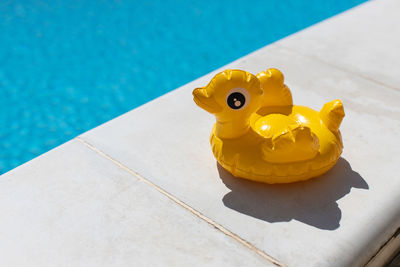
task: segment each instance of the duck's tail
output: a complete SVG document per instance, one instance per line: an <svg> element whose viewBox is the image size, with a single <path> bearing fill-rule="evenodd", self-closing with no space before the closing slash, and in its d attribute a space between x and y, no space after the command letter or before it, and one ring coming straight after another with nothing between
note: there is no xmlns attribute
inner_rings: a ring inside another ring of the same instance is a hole
<svg viewBox="0 0 400 267"><path fill-rule="evenodd" d="M283 106L292 106L293 104L292 95L288 87L284 83L284 76L279 70L272 68L269 69L261 72L257 74L257 77L260 81L261 85L264 92L264 98L262 107Z"/></svg>
<svg viewBox="0 0 400 267"><path fill-rule="evenodd" d="M332 101L325 104L319 113L322 120L325 125L333 132L337 132L339 129L341 123L345 115L342 101L338 99L333 101Z"/></svg>

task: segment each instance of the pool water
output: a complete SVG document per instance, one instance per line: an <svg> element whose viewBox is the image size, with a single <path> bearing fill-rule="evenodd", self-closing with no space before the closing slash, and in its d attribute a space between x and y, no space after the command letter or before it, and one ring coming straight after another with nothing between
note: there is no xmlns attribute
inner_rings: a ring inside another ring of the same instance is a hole
<svg viewBox="0 0 400 267"><path fill-rule="evenodd" d="M253 1L215 1L211 0L193 1L186 0L118 1L51 0L31 1L0 1L0 174L5 172L98 125L117 116L261 47L315 23L359 4L365 0L337 0L323 1L319 0Z"/></svg>

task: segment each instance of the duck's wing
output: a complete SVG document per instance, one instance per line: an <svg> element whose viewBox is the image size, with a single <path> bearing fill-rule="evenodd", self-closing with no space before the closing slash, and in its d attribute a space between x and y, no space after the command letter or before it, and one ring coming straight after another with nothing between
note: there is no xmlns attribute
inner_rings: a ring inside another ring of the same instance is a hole
<svg viewBox="0 0 400 267"><path fill-rule="evenodd" d="M257 74L257 77L260 81L262 88L264 92L264 98L262 107L290 106L294 105L293 104L292 95L289 88L284 84L284 76L279 70L272 68L261 72Z"/></svg>
<svg viewBox="0 0 400 267"><path fill-rule="evenodd" d="M319 146L319 140L317 136L311 132L310 128L303 126L298 126L294 128L288 127L286 131L279 133L271 138L267 139L263 142L261 147L263 155L263 159L268 162L278 163L295 162L308 160L314 158L318 154Z"/></svg>

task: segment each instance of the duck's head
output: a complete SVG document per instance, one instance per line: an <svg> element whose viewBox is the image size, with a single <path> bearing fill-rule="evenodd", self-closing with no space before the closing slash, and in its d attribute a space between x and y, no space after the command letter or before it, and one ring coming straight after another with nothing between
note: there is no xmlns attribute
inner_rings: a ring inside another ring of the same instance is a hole
<svg viewBox="0 0 400 267"><path fill-rule="evenodd" d="M242 119L249 118L251 114L259 109L263 98L263 91L260 82L257 77L250 73L240 70L226 70L214 76L207 86L195 89L193 92L194 100L197 105L210 113L214 114L220 122L229 121L235 119Z"/></svg>

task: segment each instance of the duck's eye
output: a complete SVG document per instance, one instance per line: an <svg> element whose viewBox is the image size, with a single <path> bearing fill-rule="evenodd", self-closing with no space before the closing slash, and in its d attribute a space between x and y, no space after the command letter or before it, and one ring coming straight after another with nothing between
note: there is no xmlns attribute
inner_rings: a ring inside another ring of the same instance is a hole
<svg viewBox="0 0 400 267"><path fill-rule="evenodd" d="M232 93L228 96L227 101L228 106L233 109L238 109L242 108L245 104L246 100L244 95L242 93L238 92L233 92L235 93Z"/></svg>
<svg viewBox="0 0 400 267"><path fill-rule="evenodd" d="M232 89L228 92L226 100L227 104L230 108L234 110L238 110L244 108L249 103L250 99L250 95L249 92L244 88L238 87Z"/></svg>

